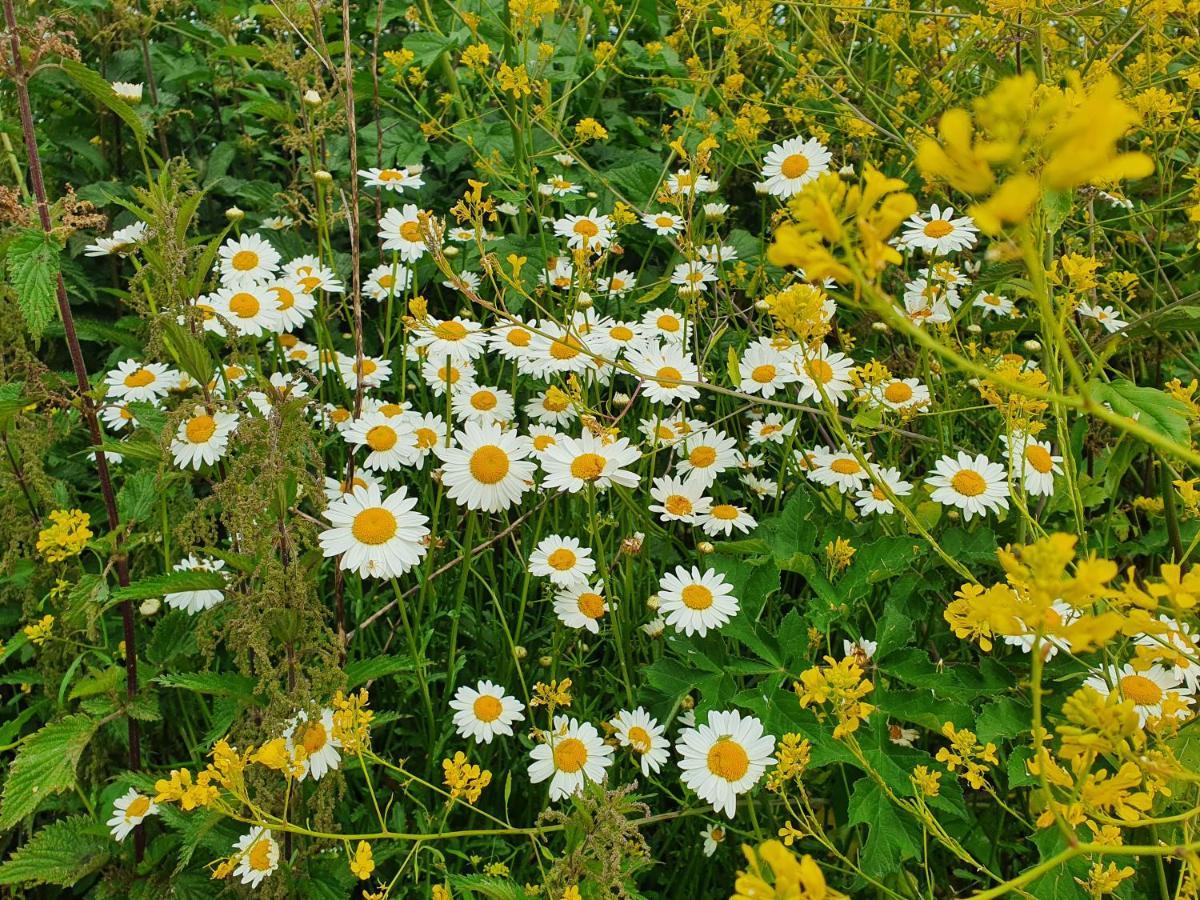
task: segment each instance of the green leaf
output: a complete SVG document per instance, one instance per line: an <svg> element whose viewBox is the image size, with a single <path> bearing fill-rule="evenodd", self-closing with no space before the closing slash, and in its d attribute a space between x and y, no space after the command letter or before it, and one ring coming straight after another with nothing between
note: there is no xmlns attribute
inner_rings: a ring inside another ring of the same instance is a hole
<svg viewBox="0 0 1200 900"><path fill-rule="evenodd" d="M213 378L214 366L212 356L204 343L176 322L168 319L163 321L163 336L165 345L180 368L202 385L207 383Z"/></svg>
<svg viewBox="0 0 1200 900"><path fill-rule="evenodd" d="M868 777L863 777L857 783L848 805L848 823L868 826L869 834L859 858L859 867L876 877L898 871L903 861L918 856L921 848L920 836L912 822L892 804L879 785Z"/></svg>
<svg viewBox="0 0 1200 900"><path fill-rule="evenodd" d="M403 657L393 656L379 656L366 659L356 660L346 664L345 669L348 690L353 690L369 681L412 669L411 661Z"/></svg>
<svg viewBox="0 0 1200 900"><path fill-rule="evenodd" d="M166 687L177 688L197 693L250 698L256 683L253 678L235 673L198 672L192 673L164 674L155 679L156 683Z"/></svg>
<svg viewBox="0 0 1200 900"><path fill-rule="evenodd" d="M1108 404L1116 414L1136 419L1141 424L1157 432L1185 448L1190 444L1190 435L1187 417L1187 407L1180 401L1155 388L1139 386L1125 379L1118 379L1108 383L1094 382L1090 387L1092 396L1096 401Z"/></svg>
<svg viewBox="0 0 1200 900"><path fill-rule="evenodd" d="M51 723L29 737L21 744L4 785L3 803L0 807L0 831L6 831L34 812L45 798L72 789L75 784L75 772L79 759L98 727L95 721L85 715L73 715Z"/></svg>
<svg viewBox="0 0 1200 900"><path fill-rule="evenodd" d="M156 486L156 473L147 469L135 472L125 481L118 493L117 497L120 519L124 523L135 523L145 520L153 510L158 497Z"/></svg>
<svg viewBox="0 0 1200 900"><path fill-rule="evenodd" d="M61 59L58 63L65 73L80 87L91 96L119 116L133 132L139 144L144 144L146 140L146 127L132 106L117 96L110 83L97 73L81 63L70 59Z"/></svg>
<svg viewBox="0 0 1200 900"><path fill-rule="evenodd" d="M220 573L196 570L178 572L141 579L124 588L119 588L111 593L110 598L113 602L138 601L154 598L162 598L165 594L177 592L221 589L225 588L225 578Z"/></svg>
<svg viewBox="0 0 1200 900"><path fill-rule="evenodd" d="M40 338L55 315L56 307L56 285L59 272L59 244L38 228L23 231L8 245L6 264L9 278L16 292L17 300L31 335Z"/></svg>
<svg viewBox="0 0 1200 900"><path fill-rule="evenodd" d="M56 821L38 833L27 843L11 855L0 867L0 885L26 884L49 884L68 887L101 868L107 861L115 846L105 827L86 816L80 815Z"/></svg>

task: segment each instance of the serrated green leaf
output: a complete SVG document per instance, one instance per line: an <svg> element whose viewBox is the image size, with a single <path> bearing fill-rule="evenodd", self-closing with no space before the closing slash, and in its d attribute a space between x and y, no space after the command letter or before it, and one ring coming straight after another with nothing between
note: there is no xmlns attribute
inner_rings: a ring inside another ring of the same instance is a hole
<svg viewBox="0 0 1200 900"><path fill-rule="evenodd" d="M49 724L22 742L4 784L3 801L0 807L0 831L7 831L36 810L44 799L74 787L76 766L84 750L96 731L97 723L88 716L74 715Z"/></svg>
<svg viewBox="0 0 1200 900"><path fill-rule="evenodd" d="M848 803L848 824L863 824L869 828L869 834L859 858L861 868L876 877L898 871L904 860L916 857L921 851L920 836L914 823L895 807L878 784L868 777L863 777L857 783Z"/></svg>
<svg viewBox="0 0 1200 900"><path fill-rule="evenodd" d="M403 657L395 656L379 656L366 659L357 660L347 663L345 667L345 672L347 680L347 689L352 690L370 681L412 669L411 661Z"/></svg>
<svg viewBox="0 0 1200 900"><path fill-rule="evenodd" d="M104 827L88 817L80 815L56 821L33 836L31 840L11 855L0 867L0 884L47 884L68 887L101 868L108 860L115 845Z"/></svg>
<svg viewBox="0 0 1200 900"><path fill-rule="evenodd" d="M127 587L119 588L111 593L110 598L113 602L138 601L154 598L161 598L167 593L220 589L225 587L225 577L219 573L200 570L189 570L154 576L134 582Z"/></svg>
<svg viewBox="0 0 1200 900"><path fill-rule="evenodd" d="M71 59L60 59L59 64L65 73L80 87L92 97L111 110L129 126L139 144L144 144L146 140L146 131L144 123L133 108L116 94L109 82L96 72L79 62Z"/></svg>
<svg viewBox="0 0 1200 900"><path fill-rule="evenodd" d="M165 687L176 688L203 694L222 695L236 697L249 697L252 693L256 682L253 678L235 673L198 672L192 673L164 674L155 679L156 683Z"/></svg>
<svg viewBox="0 0 1200 900"><path fill-rule="evenodd" d="M59 272L59 245L48 235L39 229L30 228L20 233L8 246L6 261L8 276L15 290L19 306L29 331L35 337L41 337L47 326L56 315L56 285Z"/></svg>
<svg viewBox="0 0 1200 900"><path fill-rule="evenodd" d="M1183 447L1187 447L1191 441L1187 417L1187 408L1183 403L1155 388L1139 386L1125 379L1117 379L1106 383L1096 382L1091 385L1091 395L1096 401L1108 404L1115 413L1135 419L1141 424L1156 431Z"/></svg>

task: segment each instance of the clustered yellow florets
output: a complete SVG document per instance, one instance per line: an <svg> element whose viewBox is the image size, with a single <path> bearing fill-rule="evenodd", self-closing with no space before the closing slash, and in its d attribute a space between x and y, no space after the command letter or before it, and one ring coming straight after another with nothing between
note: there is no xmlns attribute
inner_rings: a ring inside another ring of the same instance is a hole
<svg viewBox="0 0 1200 900"><path fill-rule="evenodd" d="M90 529L90 514L77 509L71 510L56 510L48 513L52 524L39 532L36 547L48 562L59 562L78 555L94 534Z"/></svg>

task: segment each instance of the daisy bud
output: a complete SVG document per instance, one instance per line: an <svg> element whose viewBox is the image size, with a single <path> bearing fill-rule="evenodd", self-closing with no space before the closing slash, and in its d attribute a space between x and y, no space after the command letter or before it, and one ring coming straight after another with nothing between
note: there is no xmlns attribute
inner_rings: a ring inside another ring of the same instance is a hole
<svg viewBox="0 0 1200 900"><path fill-rule="evenodd" d="M595 191L589 191L584 195L589 199L597 199L598 195Z"/></svg>
<svg viewBox="0 0 1200 900"><path fill-rule="evenodd" d="M1040 351L1042 347L1041 343L1033 339L1031 339L1024 342L1024 348L1027 352L1034 353Z"/></svg>
<svg viewBox="0 0 1200 900"><path fill-rule="evenodd" d="M967 327L967 331L972 334L980 334L982 330L981 326L976 323L970 323Z"/></svg>
<svg viewBox="0 0 1200 900"><path fill-rule="evenodd" d="M422 174L424 169L423 164L413 164L406 167L411 174L417 175Z"/></svg>
<svg viewBox="0 0 1200 900"><path fill-rule="evenodd" d="M873 330L880 333L885 333L891 330L886 322L880 321L874 321L872 325Z"/></svg>
<svg viewBox="0 0 1200 900"><path fill-rule="evenodd" d="M620 405L622 406L630 404L631 398L628 394L621 392L613 394L612 401L613 405Z"/></svg>
<svg viewBox="0 0 1200 900"><path fill-rule="evenodd" d="M680 702L681 709L686 710L690 710L694 708L695 704L694 698L689 695L685 695Z"/></svg>
<svg viewBox="0 0 1200 900"><path fill-rule="evenodd" d="M698 552L702 554L712 554L715 550L714 546L711 542L703 541L697 545Z"/></svg>
<svg viewBox="0 0 1200 900"><path fill-rule="evenodd" d="M458 256L460 252L459 247L452 245L450 245L443 248L444 255L449 258Z"/></svg>
<svg viewBox="0 0 1200 900"><path fill-rule="evenodd" d="M161 600L158 598L148 598L142 602L139 608L139 612L144 616L153 616L158 612L161 606Z"/></svg>
<svg viewBox="0 0 1200 900"><path fill-rule="evenodd" d="M643 532L635 532L632 536L623 538L621 544L621 552L627 555L636 556L641 552L645 536Z"/></svg>
<svg viewBox="0 0 1200 900"><path fill-rule="evenodd" d="M978 389L980 382L978 378L973 377L967 381L969 386L973 388Z"/></svg>
<svg viewBox="0 0 1200 900"><path fill-rule="evenodd" d="M330 184L333 180L332 174L326 170L319 170L314 173L314 178L318 184Z"/></svg>
<svg viewBox="0 0 1200 900"><path fill-rule="evenodd" d="M855 173L853 165L847 164L839 169L839 175L847 178L852 177Z"/></svg>
<svg viewBox="0 0 1200 900"><path fill-rule="evenodd" d="M303 94L303 101L307 106L314 107L320 105L321 101L321 98L317 91L310 89Z"/></svg>
<svg viewBox="0 0 1200 900"><path fill-rule="evenodd" d="M542 655L538 661L540 666L545 667L550 667L553 663L553 657L549 655Z"/></svg>
<svg viewBox="0 0 1200 900"><path fill-rule="evenodd" d="M707 412L706 405L701 403L695 403L693 408L697 414L703 414Z"/></svg>
<svg viewBox="0 0 1200 900"><path fill-rule="evenodd" d="M650 611L658 611L661 602L660 597L656 594L651 594L646 601L646 606Z"/></svg>
<svg viewBox="0 0 1200 900"><path fill-rule="evenodd" d="M523 645L518 645L514 647L514 653L515 657L519 660L524 660L527 656L527 650Z"/></svg>
<svg viewBox="0 0 1200 900"><path fill-rule="evenodd" d="M753 187L756 194L765 195L769 193L768 187L765 182L759 182L755 183Z"/></svg>
<svg viewBox="0 0 1200 900"><path fill-rule="evenodd" d="M760 312L765 312L769 311L770 307L769 303L764 299L758 299L754 305L756 310Z"/></svg>
<svg viewBox="0 0 1200 900"><path fill-rule="evenodd" d="M577 298L577 307L586 310L593 307L593 300L590 294L585 291L581 291Z"/></svg>
<svg viewBox="0 0 1200 900"><path fill-rule="evenodd" d="M241 221L245 216L245 212L241 210L238 207L234 206L226 210L225 215L228 221L233 222Z"/></svg>

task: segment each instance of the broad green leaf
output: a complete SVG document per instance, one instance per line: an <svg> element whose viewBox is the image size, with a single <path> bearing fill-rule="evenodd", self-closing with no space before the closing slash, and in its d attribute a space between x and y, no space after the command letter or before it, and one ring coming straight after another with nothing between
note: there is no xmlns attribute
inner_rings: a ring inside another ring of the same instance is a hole
<svg viewBox="0 0 1200 900"><path fill-rule="evenodd" d="M0 831L7 831L36 810L45 798L74 788L76 766L84 750L96 731L97 723L87 715L72 715L51 723L29 737L20 745L4 785L3 802L0 806Z"/></svg>
<svg viewBox="0 0 1200 900"><path fill-rule="evenodd" d="M198 570L177 572L141 579L125 587L117 589L110 594L112 602L135 601L163 597L166 593L219 589L225 588L225 579L221 573Z"/></svg>
<svg viewBox="0 0 1200 900"><path fill-rule="evenodd" d="M867 825L869 834L859 858L859 866L874 877L889 874L900 869L903 862L919 855L921 851L921 836L916 824L902 811L895 806L876 782L864 776L856 784L848 805L848 823Z"/></svg>
<svg viewBox="0 0 1200 900"><path fill-rule="evenodd" d="M61 249L57 242L39 229L30 228L21 232L8 246L6 264L8 276L15 290L19 305L30 333L35 337L41 337L56 313L56 286L59 273L59 254Z"/></svg>
<svg viewBox="0 0 1200 900"><path fill-rule="evenodd" d="M66 74L80 87L92 97L111 110L125 122L133 132L139 144L144 144L146 140L146 130L145 125L132 106L118 96L109 82L96 72L79 62L63 58L58 63Z"/></svg>
<svg viewBox="0 0 1200 900"><path fill-rule="evenodd" d="M0 867L0 884L8 885L25 884L29 885L46 884L68 887L101 868L108 860L116 847L105 827L87 816L79 815L54 822L36 834L23 846L14 852Z"/></svg>
<svg viewBox="0 0 1200 900"><path fill-rule="evenodd" d="M1190 435L1187 417L1187 406L1157 388L1139 386L1125 379L1117 379L1107 383L1095 382L1090 387L1092 397L1098 402L1107 403L1116 414L1136 419L1141 424L1158 432L1183 447L1189 446Z"/></svg>
<svg viewBox="0 0 1200 900"><path fill-rule="evenodd" d="M256 684L253 678L235 673L196 672L190 673L164 674L155 679L156 683L165 687L175 688L202 694L223 695L234 697L250 697Z"/></svg>

